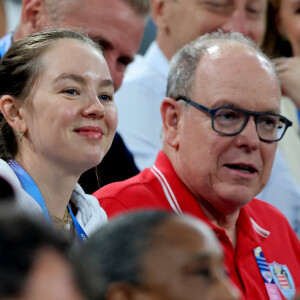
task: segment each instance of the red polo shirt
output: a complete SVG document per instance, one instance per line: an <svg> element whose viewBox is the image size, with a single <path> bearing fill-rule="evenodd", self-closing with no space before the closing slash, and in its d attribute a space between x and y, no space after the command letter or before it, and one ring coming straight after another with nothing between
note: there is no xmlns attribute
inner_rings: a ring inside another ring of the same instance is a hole
<svg viewBox="0 0 300 300"><path fill-rule="evenodd" d="M237 224L237 244L235 250L224 230L213 225L207 218L193 196L186 188L176 174L166 155L161 150L153 167L144 170L136 176L127 180L107 185L94 193L107 214L109 218L117 214L140 209L164 209L180 213L187 213L195 216L207 223L215 232L224 249L225 257L225 263L231 279L241 291L246 300L256 300L269 299L265 286L253 253L254 249L260 246L268 263L276 262L277 264L286 265L293 279L296 288L300 290L300 245L299 240L286 219L278 209L265 202L255 199L241 209Z"/></svg>

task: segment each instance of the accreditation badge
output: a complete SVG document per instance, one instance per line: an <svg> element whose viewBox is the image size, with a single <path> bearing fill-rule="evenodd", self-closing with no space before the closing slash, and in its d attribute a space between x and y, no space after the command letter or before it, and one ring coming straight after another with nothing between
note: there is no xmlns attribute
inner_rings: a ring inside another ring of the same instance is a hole
<svg viewBox="0 0 300 300"><path fill-rule="evenodd" d="M269 263L269 268L273 276L273 279L283 295L284 295L286 299L290 300L294 299L295 295L295 287L292 276L291 275L287 266L285 265L279 264L276 262L272 262L274 263Z"/></svg>

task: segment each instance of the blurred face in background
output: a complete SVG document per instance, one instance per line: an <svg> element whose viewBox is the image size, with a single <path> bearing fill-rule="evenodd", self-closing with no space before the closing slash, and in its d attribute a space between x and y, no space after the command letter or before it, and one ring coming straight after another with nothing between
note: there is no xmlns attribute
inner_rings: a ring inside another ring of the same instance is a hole
<svg viewBox="0 0 300 300"><path fill-rule="evenodd" d="M223 254L220 246L213 232L201 222L188 217L181 220L174 218L158 227L153 236L150 249L145 257L141 273L141 288L138 288L132 299L139 300L194 300L198 299L209 300L231 300L238 299L238 293L236 289L228 279L223 268Z"/></svg>
<svg viewBox="0 0 300 300"><path fill-rule="evenodd" d="M121 85L127 65L132 62L140 44L145 26L145 21L144 17L137 14L129 4L125 3L121 0L85 0L82 6L82 1L78 0L73 3L69 3L69 7L67 12L57 23L51 20L47 22L53 25L65 25L72 28L78 28L89 35L89 37L100 44L104 52L104 56L106 60L115 86L115 90L118 90Z"/></svg>
<svg viewBox="0 0 300 300"><path fill-rule="evenodd" d="M294 0L277 0L280 1L280 7L277 20L278 24L278 28L280 33L287 38L287 40L291 43L292 51L294 56L300 56L300 1Z"/></svg>
<svg viewBox="0 0 300 300"><path fill-rule="evenodd" d="M262 43L265 34L266 24L266 20L267 0L165 0L163 17L157 17L156 21L167 37L169 44L165 46L170 49L167 54L169 59L174 55L176 51L193 40L202 35L216 31L220 29L224 32L228 32L232 31L239 32L250 38L259 45ZM162 0L156 0L159 2Z"/></svg>
<svg viewBox="0 0 300 300"><path fill-rule="evenodd" d="M27 279L24 290L21 296L16 299L21 300L84 300L84 298L77 287L74 279L71 265L60 253L53 249L49 248L45 248L38 251L36 259Z"/></svg>

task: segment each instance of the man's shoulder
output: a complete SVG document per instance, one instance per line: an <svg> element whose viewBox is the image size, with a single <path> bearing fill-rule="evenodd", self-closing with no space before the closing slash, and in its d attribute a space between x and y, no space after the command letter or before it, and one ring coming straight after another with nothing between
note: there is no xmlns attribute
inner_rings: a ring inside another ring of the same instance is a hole
<svg viewBox="0 0 300 300"><path fill-rule="evenodd" d="M278 263L288 265L294 273L293 277L296 279L295 274L299 274L300 268L299 269L300 245L299 240L285 216L275 207L270 204L258 199L254 199L246 206L249 211L251 216L255 222L255 231L265 236L265 240L261 244L265 255L269 262L275 261ZM297 276L297 286L299 287L300 282Z"/></svg>
<svg viewBox="0 0 300 300"><path fill-rule="evenodd" d="M143 194L149 190L149 185L152 185L154 177L151 171L148 167L147 169L145 169L137 175L130 178L126 180L112 183L105 186L101 188L93 194L98 200L106 199L107 198L112 198L121 199L124 197L135 195Z"/></svg>
<svg viewBox="0 0 300 300"><path fill-rule="evenodd" d="M282 212L277 208L271 204L259 199L255 198L251 200L251 201L246 207L247 210L253 215L258 217L262 219L274 218L278 219L282 219L286 220L286 218ZM265 218L267 214L268 218Z"/></svg>
<svg viewBox="0 0 300 300"><path fill-rule="evenodd" d="M109 218L122 212L139 209L160 208L164 208L169 207L165 203L160 186L151 170L147 168L137 175L131 178L121 182L118 182L107 185L97 191L93 194L99 201L100 204L106 212Z"/></svg>
<svg viewBox="0 0 300 300"><path fill-rule="evenodd" d="M248 204L245 207L250 217L261 227L272 233L274 237L274 233L288 236L292 231L294 235L294 232L289 222L282 212L274 206L262 200L256 199L252 199L252 201Z"/></svg>

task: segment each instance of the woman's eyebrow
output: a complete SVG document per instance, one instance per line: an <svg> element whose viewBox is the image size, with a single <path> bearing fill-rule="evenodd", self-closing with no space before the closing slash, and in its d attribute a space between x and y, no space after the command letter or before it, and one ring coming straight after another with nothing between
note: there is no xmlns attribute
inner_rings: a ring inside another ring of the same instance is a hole
<svg viewBox="0 0 300 300"><path fill-rule="evenodd" d="M53 82L55 83L61 80L72 80L76 82L85 84L87 81L84 77L84 76L76 74L70 73L63 73L56 77ZM113 79L104 79L100 81L99 87L105 87L112 86L114 89L114 84L112 80Z"/></svg>
<svg viewBox="0 0 300 300"><path fill-rule="evenodd" d="M61 74L57 77L55 78L53 82L55 83L61 80L65 80L68 79L73 80L80 83L84 83L86 82L85 78L81 75L79 75L71 73L63 73Z"/></svg>
<svg viewBox="0 0 300 300"><path fill-rule="evenodd" d="M112 80L110 79L104 79L103 81L102 79L99 86L102 87L112 86L114 89L114 84Z"/></svg>

